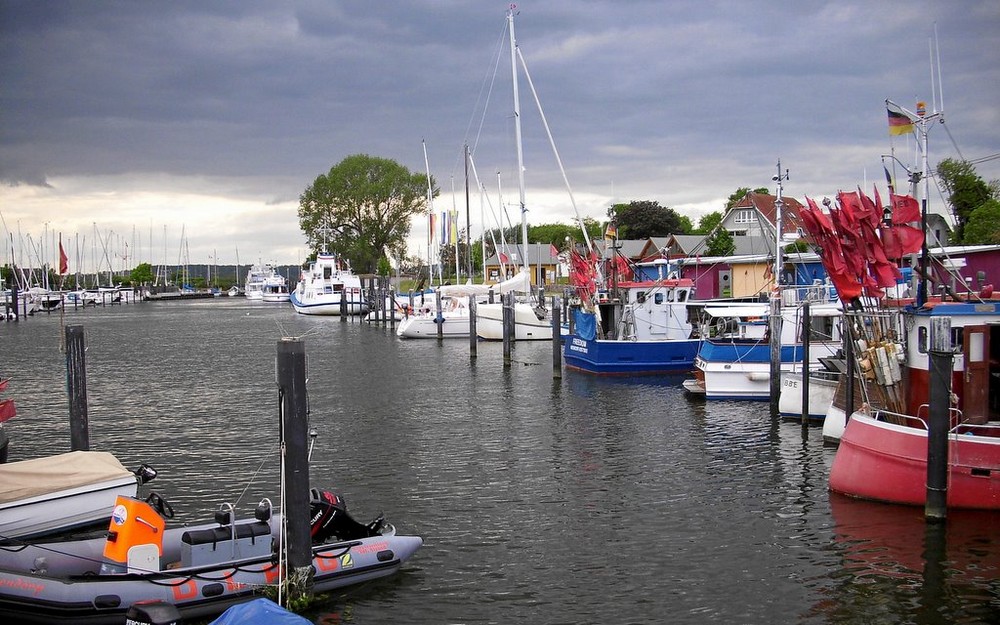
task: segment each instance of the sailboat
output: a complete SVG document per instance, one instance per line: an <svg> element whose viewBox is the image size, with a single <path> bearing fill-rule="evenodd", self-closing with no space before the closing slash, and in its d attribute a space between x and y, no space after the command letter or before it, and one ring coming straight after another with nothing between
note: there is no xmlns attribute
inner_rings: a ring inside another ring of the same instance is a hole
<svg viewBox="0 0 1000 625"><path fill-rule="evenodd" d="M523 154L521 135L521 119L519 98L517 61L519 53L514 30L513 8L507 14L511 59L512 81L513 86L514 122L519 190L519 204L521 212L522 266L521 271L529 281L528 295L535 297L530 288L530 268L528 250L527 210L526 205ZM540 294L536 301L518 301L514 303L514 334L512 338L516 340L552 340L553 336L551 317L551 311L545 307L544 300ZM492 340L503 340L503 304L485 304L477 307L477 334L481 339ZM549 129L542 114L543 124Z"/></svg>
<svg viewBox="0 0 1000 625"><path fill-rule="evenodd" d="M470 295L477 300L477 309L487 305L491 291L496 298L510 292L525 292L530 288L529 279L522 271L513 277L495 285L483 284L445 285L437 288L442 300L442 310L438 312L434 299L425 299L423 304L416 309L410 310L397 328L397 335L402 338L438 338L438 326L441 325L441 338L468 338L470 331L470 309L468 304Z"/></svg>

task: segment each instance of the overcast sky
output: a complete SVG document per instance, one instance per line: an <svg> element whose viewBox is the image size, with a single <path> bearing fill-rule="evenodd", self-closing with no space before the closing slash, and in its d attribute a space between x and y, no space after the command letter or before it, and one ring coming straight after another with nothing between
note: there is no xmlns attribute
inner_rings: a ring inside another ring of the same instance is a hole
<svg viewBox="0 0 1000 625"><path fill-rule="evenodd" d="M190 263L271 261L297 263L308 253L297 219L298 196L317 177L349 155L360 153L392 159L423 174L425 141L431 172L442 191L434 208L465 208L463 146L468 143L493 205L518 203L510 62L506 31L507 1L275 1L68 2L0 0L0 166L1 264L9 262L12 232L16 253L61 233L74 266L77 246L89 269L100 237L119 258L129 243L129 261L177 264L184 239ZM888 136L884 99L889 98L912 110L924 98L929 112L943 104L931 95L931 39L938 32L946 124L929 132L931 166L945 157L979 159L1000 153L1000 1L986 0L884 2L844 0L834 2L539 0L517 3L516 36L581 214L602 221L611 203L653 199L693 219L722 208L728 195L741 186L774 188L777 162L790 171L783 192L801 200L878 183L885 194L881 156L891 150L908 166L915 161L913 140ZM523 71L519 77L528 222L571 222L574 212ZM426 224L414 223L410 255L426 254ZM1000 179L1000 158L976 165L984 180ZM479 196L472 193L473 234L483 228Z"/></svg>

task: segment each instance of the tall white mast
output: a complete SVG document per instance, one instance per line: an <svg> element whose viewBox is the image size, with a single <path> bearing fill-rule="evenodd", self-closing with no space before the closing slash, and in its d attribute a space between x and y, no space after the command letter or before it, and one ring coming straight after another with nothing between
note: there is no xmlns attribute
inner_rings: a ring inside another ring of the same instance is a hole
<svg viewBox="0 0 1000 625"><path fill-rule="evenodd" d="M526 217L526 211L525 188L519 99L517 63L517 45L514 30L514 10L512 6L508 13L508 23L511 53L515 134L515 139L517 154L517 169L519 189L519 202L521 211L522 239L523 246L522 253L522 264L525 272L529 272L528 249L528 233Z"/></svg>
<svg viewBox="0 0 1000 625"><path fill-rule="evenodd" d="M432 256L433 227L431 218L434 214L433 201L433 195L429 165L425 141L422 140L422 144L427 180L427 192L428 212L429 216L428 221L428 236L427 255L429 271L429 283L433 285L433 275L434 259L436 255ZM440 265L438 262L439 274L439 286L443 281Z"/></svg>

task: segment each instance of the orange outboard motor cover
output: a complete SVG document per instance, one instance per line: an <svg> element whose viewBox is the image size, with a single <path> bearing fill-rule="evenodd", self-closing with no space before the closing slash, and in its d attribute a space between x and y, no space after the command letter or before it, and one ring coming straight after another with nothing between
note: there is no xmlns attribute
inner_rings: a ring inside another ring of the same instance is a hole
<svg viewBox="0 0 1000 625"><path fill-rule="evenodd" d="M109 523L108 535L104 550L104 559L109 562L122 565L127 563L129 549L135 545L154 544L158 546L159 556L163 556L163 547L162 543L165 521L149 504L144 501L130 497L119 495Z"/></svg>

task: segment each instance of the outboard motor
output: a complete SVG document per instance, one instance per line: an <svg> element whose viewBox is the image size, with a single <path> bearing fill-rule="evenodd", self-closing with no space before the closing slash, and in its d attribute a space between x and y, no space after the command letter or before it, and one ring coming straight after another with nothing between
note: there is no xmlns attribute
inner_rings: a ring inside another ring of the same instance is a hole
<svg viewBox="0 0 1000 625"><path fill-rule="evenodd" d="M313 487L310 491L310 521L312 542L318 544L328 542L332 539L341 540L353 540L380 535L381 530L384 524L384 517L380 515L367 525L358 522L351 517L347 510L347 506L342 496L329 491L321 491Z"/></svg>

